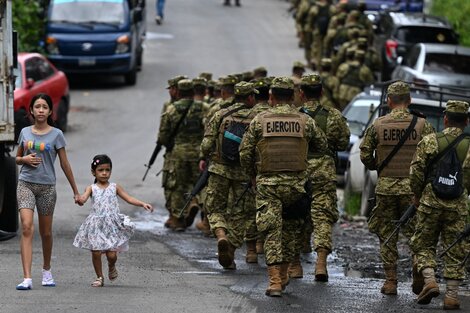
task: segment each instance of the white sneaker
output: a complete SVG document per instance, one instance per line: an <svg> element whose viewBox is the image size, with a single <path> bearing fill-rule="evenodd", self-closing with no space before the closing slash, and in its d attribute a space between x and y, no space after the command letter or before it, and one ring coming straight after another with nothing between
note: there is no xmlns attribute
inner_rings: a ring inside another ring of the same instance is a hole
<svg viewBox="0 0 470 313"><path fill-rule="evenodd" d="M32 288L32 279L30 278L25 278L21 283L16 286L16 290L31 290Z"/></svg>
<svg viewBox="0 0 470 313"><path fill-rule="evenodd" d="M42 286L51 287L55 287L56 285L53 278L50 270L46 270L42 269Z"/></svg>

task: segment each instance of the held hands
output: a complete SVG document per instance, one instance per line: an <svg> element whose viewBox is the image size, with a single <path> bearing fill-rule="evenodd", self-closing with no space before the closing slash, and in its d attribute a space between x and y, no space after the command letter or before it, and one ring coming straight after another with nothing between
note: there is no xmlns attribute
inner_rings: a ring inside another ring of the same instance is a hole
<svg viewBox="0 0 470 313"><path fill-rule="evenodd" d="M35 168L37 168L40 163L42 163L42 158L35 156L38 154L34 153L32 153L22 157L22 161L24 165L25 164Z"/></svg>
<svg viewBox="0 0 470 313"><path fill-rule="evenodd" d="M154 209L153 208L150 204L146 203L142 203L142 207L146 210L150 212L153 212Z"/></svg>
<svg viewBox="0 0 470 313"><path fill-rule="evenodd" d="M74 200L75 204L78 204L79 206L83 206L86 201L80 194L75 194L74 196Z"/></svg>

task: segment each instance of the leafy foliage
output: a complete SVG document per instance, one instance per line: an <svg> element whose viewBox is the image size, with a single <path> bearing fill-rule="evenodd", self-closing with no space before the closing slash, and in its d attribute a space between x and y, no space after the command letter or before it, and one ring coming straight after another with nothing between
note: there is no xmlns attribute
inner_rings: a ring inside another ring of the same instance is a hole
<svg viewBox="0 0 470 313"><path fill-rule="evenodd" d="M18 32L18 52L43 52L40 43L44 36L45 21L42 6L39 0L13 0L12 3L13 28Z"/></svg>
<svg viewBox="0 0 470 313"><path fill-rule="evenodd" d="M461 44L466 46L470 46L470 1L466 0L434 0L431 9L432 14L435 15L445 16L454 27L456 31L460 34L460 40Z"/></svg>

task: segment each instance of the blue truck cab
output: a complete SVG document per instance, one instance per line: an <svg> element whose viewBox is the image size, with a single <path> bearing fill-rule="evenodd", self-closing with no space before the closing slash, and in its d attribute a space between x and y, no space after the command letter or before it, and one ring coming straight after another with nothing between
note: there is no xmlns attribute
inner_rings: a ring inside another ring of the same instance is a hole
<svg viewBox="0 0 470 313"><path fill-rule="evenodd" d="M49 60L59 69L69 74L95 73L100 74L116 74L124 76L126 84L135 85L137 78L137 71L141 68L143 53L143 44L146 29L145 18L145 0L51 0L48 11L48 17L45 42Z"/></svg>

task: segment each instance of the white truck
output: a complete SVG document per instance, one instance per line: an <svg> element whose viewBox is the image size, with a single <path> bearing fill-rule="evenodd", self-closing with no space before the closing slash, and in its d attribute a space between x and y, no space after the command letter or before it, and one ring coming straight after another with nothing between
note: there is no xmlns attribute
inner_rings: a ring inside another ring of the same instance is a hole
<svg viewBox="0 0 470 313"><path fill-rule="evenodd" d="M12 21L11 0L0 0L0 240L6 240L15 236L18 228L18 214L16 196L17 174L17 167L15 163L15 158L11 154L15 143L14 118L14 109L13 102L15 82L14 68L13 37Z"/></svg>

